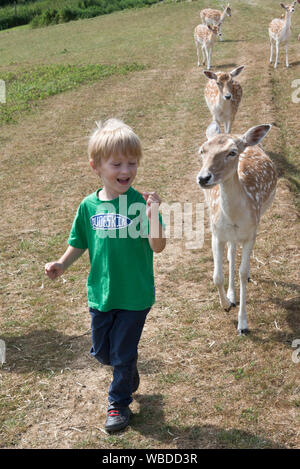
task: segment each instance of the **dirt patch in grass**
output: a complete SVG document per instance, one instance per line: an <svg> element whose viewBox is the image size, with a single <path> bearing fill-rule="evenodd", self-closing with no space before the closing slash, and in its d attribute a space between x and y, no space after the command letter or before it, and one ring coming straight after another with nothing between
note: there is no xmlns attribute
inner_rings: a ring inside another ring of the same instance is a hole
<svg viewBox="0 0 300 469"><path fill-rule="evenodd" d="M233 42L242 25L232 22L223 35L230 42L217 43L213 57L213 67L228 69L245 63L246 68L240 78L245 93L233 130L241 134L254 124L269 122L275 124L263 145L274 156L280 176L277 194L272 207L263 218L251 263L251 282L248 287L248 313L251 332L247 337L236 336L237 310L225 313L220 307L212 280L212 257L207 212L205 210L205 239L202 249L186 250L185 239L170 239L166 250L155 258L157 301L148 318L140 344L139 365L141 384L131 407L134 414L130 427L117 435L107 435L103 431L111 369L100 365L89 356L90 339L85 284L89 262L86 255L55 283L44 278L43 263L58 257L63 250L76 209L82 198L100 186L87 164L86 143L95 120L116 115L132 125L141 138L144 146L144 158L136 180L137 189L155 189L166 203L203 202L203 195L194 182L199 168L197 152L211 118L202 98L206 79L197 66L192 31L198 20L201 1L159 6L150 13L157 29L166 23L168 11L174 24L168 33L174 33L171 45L161 31L161 67L154 52L153 66L125 77L111 77L102 82L82 86L74 91L52 97L41 104L36 113L17 125L4 127L1 136L2 199L1 254L1 338L7 342L7 362L0 370L1 394L0 447L12 448L299 448L299 380L299 365L292 361L292 341L300 336L298 257L298 214L287 176L285 142L292 146L292 136L299 134L299 123L291 117L297 109L290 99L290 89L286 88L285 101L287 134L282 131L282 118L274 104L271 79L274 72L261 52L262 44L251 38L251 42ZM289 70L277 70L289 83L300 71L296 64ZM176 30L185 18L184 39L174 40ZM133 12L132 34L136 34L138 14L144 19L145 12ZM134 43L135 57L141 55L140 44ZM151 40L150 33L142 28L143 40ZM297 49L291 47L290 57L293 61ZM260 32L259 20L254 26ZM239 2L233 2L238 12Z"/></svg>

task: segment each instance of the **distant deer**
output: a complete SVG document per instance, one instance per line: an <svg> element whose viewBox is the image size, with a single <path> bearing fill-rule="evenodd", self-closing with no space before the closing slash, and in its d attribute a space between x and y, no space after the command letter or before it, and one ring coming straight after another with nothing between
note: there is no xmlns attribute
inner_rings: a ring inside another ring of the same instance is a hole
<svg viewBox="0 0 300 469"><path fill-rule="evenodd" d="M202 20L203 24L209 25L215 25L220 24L220 36L219 38L222 42L222 30L221 32L222 25L226 17L226 16L231 17L231 10L229 2L226 7L224 7L223 11L221 11L214 9L207 8L200 11L200 16Z"/></svg>
<svg viewBox="0 0 300 469"><path fill-rule="evenodd" d="M273 57L273 48L274 42L276 47L276 57L275 61L274 68L277 68L278 64L279 48L280 43L285 43L286 53L286 67L289 67L288 56L288 43L291 33L291 16L294 12L297 1L295 1L289 5L287 5L280 3L281 7L285 9L285 19L276 18L272 20L269 26L270 50L270 63L272 63Z"/></svg>
<svg viewBox="0 0 300 469"><path fill-rule="evenodd" d="M215 43L216 39L220 34L219 25L214 26L199 24L194 31L194 37L197 50L198 66L200 66L200 45L202 49L203 64L204 66L207 60L207 69L209 70L211 67L211 59L213 47Z"/></svg>
<svg viewBox="0 0 300 469"><path fill-rule="evenodd" d="M275 168L272 162L263 150L259 143L270 130L271 125L260 125L249 129L244 135L220 134L220 127L213 121L206 131L207 140L200 148L199 152L202 157L203 165L197 177L197 182L204 190L205 197L209 207L212 236L212 247L214 262L214 269L213 280L218 289L221 306L227 311L236 304L234 281L236 245L242 243L242 258L239 270L240 286L240 303L238 315L238 330L240 334L248 333L246 306L246 287L250 269L250 256L254 245L261 216L271 204L275 194L277 179ZM228 244L229 280L227 295L225 293L222 267L224 250L226 242Z"/></svg>
<svg viewBox="0 0 300 469"><path fill-rule="evenodd" d="M210 111L214 121L218 123L219 127L224 122L224 129L225 133L230 133L233 122L242 98L242 88L240 84L232 79L239 75L245 67L241 66L236 68L229 73L223 72L218 72L204 71L205 76L209 79L204 92L206 103Z"/></svg>

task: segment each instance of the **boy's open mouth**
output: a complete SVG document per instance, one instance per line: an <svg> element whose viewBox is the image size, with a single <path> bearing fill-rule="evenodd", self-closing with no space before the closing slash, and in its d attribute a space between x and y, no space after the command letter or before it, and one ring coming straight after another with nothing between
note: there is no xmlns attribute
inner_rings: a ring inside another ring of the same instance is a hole
<svg viewBox="0 0 300 469"><path fill-rule="evenodd" d="M120 184L125 185L129 183L130 179L131 178L121 179L118 178L117 180Z"/></svg>

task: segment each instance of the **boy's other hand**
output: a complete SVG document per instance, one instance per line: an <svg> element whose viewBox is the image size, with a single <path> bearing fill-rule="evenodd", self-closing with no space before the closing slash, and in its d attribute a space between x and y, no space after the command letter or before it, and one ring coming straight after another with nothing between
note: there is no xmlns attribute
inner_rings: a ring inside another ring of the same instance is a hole
<svg viewBox="0 0 300 469"><path fill-rule="evenodd" d="M147 205L146 212L148 218L151 218L151 205L154 204L158 204L158 207L161 203L161 200L158 195L154 192L143 192L142 194L146 202L146 207Z"/></svg>
<svg viewBox="0 0 300 469"><path fill-rule="evenodd" d="M45 274L52 280L53 280L62 275L64 272L63 264L58 262L50 262L52 263L47 263L45 266Z"/></svg>

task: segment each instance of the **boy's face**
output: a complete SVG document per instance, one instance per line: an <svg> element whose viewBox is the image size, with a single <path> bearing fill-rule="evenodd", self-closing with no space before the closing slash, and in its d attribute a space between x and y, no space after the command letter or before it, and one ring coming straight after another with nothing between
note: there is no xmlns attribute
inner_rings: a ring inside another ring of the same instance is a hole
<svg viewBox="0 0 300 469"><path fill-rule="evenodd" d="M97 166L91 165L94 170L101 178L105 189L107 193L111 198L115 198L124 193L128 190L136 176L137 172L138 163L136 158L128 158L122 155L111 156L106 160L102 160Z"/></svg>

